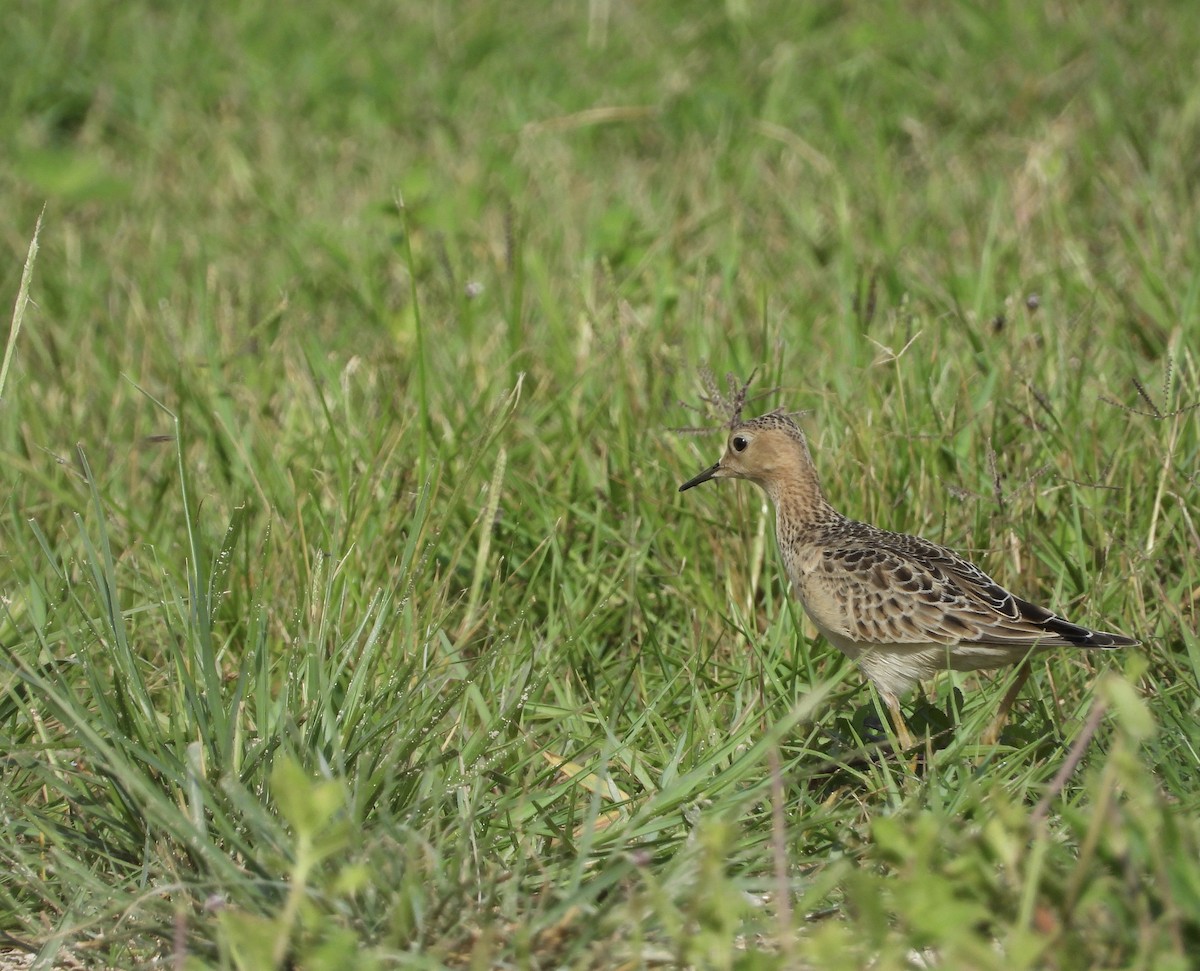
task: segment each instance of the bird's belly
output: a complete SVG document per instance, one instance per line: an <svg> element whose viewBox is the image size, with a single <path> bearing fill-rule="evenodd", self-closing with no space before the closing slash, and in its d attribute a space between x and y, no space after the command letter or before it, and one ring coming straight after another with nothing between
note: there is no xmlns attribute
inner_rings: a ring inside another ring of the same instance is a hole
<svg viewBox="0 0 1200 971"><path fill-rule="evenodd" d="M825 638L842 653L856 662L865 676L884 692L899 696L913 687L918 681L928 679L948 670L967 671L992 669L1019 662L1029 651L1029 646L1008 646L962 643L952 645L929 643L900 643L878 644L852 640L841 634L824 628L818 622L817 627Z"/></svg>
<svg viewBox="0 0 1200 971"><path fill-rule="evenodd" d="M821 584L812 581L809 575L811 564L796 562L788 564L794 578L793 589L816 628L833 646L857 663L865 676L884 692L899 696L919 682L948 670L968 671L995 668L1020 661L1031 650L1029 645L984 644L973 642L941 643L927 642L874 642L852 637L846 605Z"/></svg>

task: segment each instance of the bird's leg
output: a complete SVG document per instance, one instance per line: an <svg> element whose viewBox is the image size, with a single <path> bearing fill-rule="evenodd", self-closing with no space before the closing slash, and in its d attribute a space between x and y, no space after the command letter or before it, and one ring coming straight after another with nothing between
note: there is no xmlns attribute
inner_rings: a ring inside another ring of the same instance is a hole
<svg viewBox="0 0 1200 971"><path fill-rule="evenodd" d="M890 692L881 692L882 698L891 716L896 735L902 750L907 751L914 747L914 741L901 710L898 697Z"/></svg>
<svg viewBox="0 0 1200 971"><path fill-rule="evenodd" d="M1022 688L1025 684L1031 672L1030 661L1026 659L1020 665L1012 683L1002 699L995 716L981 737L982 744L990 746L995 745L1006 722L1008 714Z"/></svg>

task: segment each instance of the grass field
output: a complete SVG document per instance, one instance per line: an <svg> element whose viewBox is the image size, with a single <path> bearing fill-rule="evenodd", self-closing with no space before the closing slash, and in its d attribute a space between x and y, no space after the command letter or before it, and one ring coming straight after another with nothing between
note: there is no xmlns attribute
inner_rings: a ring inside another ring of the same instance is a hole
<svg viewBox="0 0 1200 971"><path fill-rule="evenodd" d="M619 3L56 3L16 5L3 16L0 306L15 307L0 384L0 944L62 966L212 968L972 969L1193 968L1200 945L1200 501L1200 60L1197 4ZM945 731L927 760L898 760L879 733L878 700L789 600L760 493L726 483L678 495L677 485L719 457L722 435L693 436L703 363L767 393L749 410L800 409L828 495L845 514L954 546L1016 591L1085 623L1140 636L1140 649L1040 656L999 747L978 742L1012 676L946 678L906 702L915 726Z"/></svg>

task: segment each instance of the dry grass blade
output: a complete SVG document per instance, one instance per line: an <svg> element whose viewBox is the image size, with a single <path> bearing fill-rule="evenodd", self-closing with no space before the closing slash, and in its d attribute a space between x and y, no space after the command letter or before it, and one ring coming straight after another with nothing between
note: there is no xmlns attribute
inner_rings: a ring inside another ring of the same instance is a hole
<svg viewBox="0 0 1200 971"><path fill-rule="evenodd" d="M39 248L39 238L45 206L39 214L24 265L2 364L0 364L0 401L4 396L8 375L16 345L23 323L24 313L29 301L29 292L33 268Z"/></svg>

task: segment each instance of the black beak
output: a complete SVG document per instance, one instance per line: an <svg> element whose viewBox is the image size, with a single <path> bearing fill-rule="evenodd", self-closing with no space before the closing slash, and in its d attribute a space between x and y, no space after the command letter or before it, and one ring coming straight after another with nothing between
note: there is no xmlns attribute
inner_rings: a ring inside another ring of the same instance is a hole
<svg viewBox="0 0 1200 971"><path fill-rule="evenodd" d="M719 462L680 485L678 492L682 492L699 485L707 481L713 477L720 468Z"/></svg>

